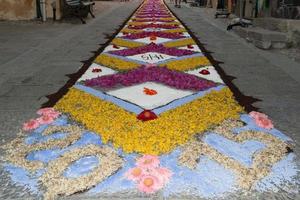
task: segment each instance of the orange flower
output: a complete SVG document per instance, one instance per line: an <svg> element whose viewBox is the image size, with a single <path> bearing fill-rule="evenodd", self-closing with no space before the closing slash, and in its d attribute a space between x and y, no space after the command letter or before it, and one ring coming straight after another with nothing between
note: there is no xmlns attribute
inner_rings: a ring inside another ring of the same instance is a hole
<svg viewBox="0 0 300 200"><path fill-rule="evenodd" d="M143 92L147 95L152 95L150 96L155 95L157 94L157 91L155 90L144 87L144 91Z"/></svg>
<svg viewBox="0 0 300 200"><path fill-rule="evenodd" d="M150 38L151 42L152 41L157 39L155 35L151 35Z"/></svg>

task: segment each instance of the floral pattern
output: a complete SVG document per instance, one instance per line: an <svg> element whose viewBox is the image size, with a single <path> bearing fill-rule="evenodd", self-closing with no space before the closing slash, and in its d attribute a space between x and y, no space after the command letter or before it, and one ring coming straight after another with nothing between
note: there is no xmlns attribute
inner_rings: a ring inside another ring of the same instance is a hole
<svg viewBox="0 0 300 200"><path fill-rule="evenodd" d="M122 38L134 40L135 39L137 39L153 36L165 38L174 39L178 39L185 38L185 37L177 33L172 33L158 32L154 32L148 31L150 32L145 32L137 33L129 35L123 36Z"/></svg>
<svg viewBox="0 0 300 200"><path fill-rule="evenodd" d="M32 119L27 122L26 121L23 125L23 130L25 131L29 131L33 130L37 128L41 125L49 124L53 122L61 113L57 111L53 108L42 108L37 111L37 114L41 116L36 119Z"/></svg>
<svg viewBox="0 0 300 200"><path fill-rule="evenodd" d="M217 85L217 84L211 81L206 80L196 76L171 70L164 67L160 67L152 66L153 67L142 66L142 67L123 73L99 77L88 80L85 81L85 85L94 87L95 86L107 88L111 88L116 86L119 84L125 86L130 86L132 85L150 81L162 83L169 86L174 87L178 89L190 90L194 90L199 91L208 89Z"/></svg>
<svg viewBox="0 0 300 200"><path fill-rule="evenodd" d="M220 91L213 91L203 97L169 111L161 114L157 119L144 122L137 119L135 114L128 112L113 104L73 88L56 104L55 108L65 113L69 113L72 118L82 124L90 130L100 133L104 143L111 142L117 148L122 148L125 153L138 152L144 154L148 154L157 155L170 152L179 145L187 142L195 134L203 132L215 124L217 124L228 118L237 118L242 111L242 107L238 105L229 89L225 88Z"/></svg>
<svg viewBox="0 0 300 200"><path fill-rule="evenodd" d="M220 68L215 68L197 44L178 19L171 13L162 0L146 0L142 4L102 53L97 56L90 67L85 66L77 72L84 74L76 80L69 81L63 89L68 88L64 96L57 98L53 107L43 108L37 111L37 117L24 123L20 136L5 145L5 163L4 168L12 178L13 184L24 186L24 190L43 195L45 199L54 199L59 196L66 196L89 190L89 195L96 193L102 194L104 190L108 195L133 190L145 194L150 198L154 198L161 193L165 198L187 194L197 198L207 197L213 199L217 196L226 195L241 189L245 190L256 189L263 191L277 190L284 184L294 184L299 170L293 162L293 141L274 127L272 120L265 114L254 111L247 113L237 100L241 98L237 92L233 93L225 84L218 72ZM141 57L150 55L160 57L149 62Z"/></svg>
<svg viewBox="0 0 300 200"><path fill-rule="evenodd" d="M138 190L145 193L150 194L154 193L163 188L169 181L172 175L172 173L169 169L162 167L159 166L160 164L159 158L157 156L147 155L141 156L143 157L137 159L136 163L136 167L133 168L128 171L125 175L126 178L132 181L136 182Z"/></svg>
<svg viewBox="0 0 300 200"><path fill-rule="evenodd" d="M108 52L115 55L124 56L130 56L138 54L141 54L149 52L155 52L163 54L165 54L173 56L181 56L194 54L195 52L188 50L173 48L166 48L164 45L160 44L150 43L150 44L140 47L128 49L121 50Z"/></svg>

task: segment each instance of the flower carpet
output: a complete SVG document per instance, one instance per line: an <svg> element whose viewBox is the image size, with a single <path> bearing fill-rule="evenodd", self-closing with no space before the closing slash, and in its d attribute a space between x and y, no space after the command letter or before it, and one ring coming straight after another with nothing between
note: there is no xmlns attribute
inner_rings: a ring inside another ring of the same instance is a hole
<svg viewBox="0 0 300 200"><path fill-rule="evenodd" d="M4 168L10 175L13 183L47 199L53 199L78 193L85 193L89 196L98 195L115 195L119 193L132 193L143 196L160 195L165 198L187 196L209 198L223 197L240 191L277 192L282 188L287 190L287 185L296 185L298 172L293 151L294 141L275 128L270 118L265 114L259 112L251 105L252 99L241 94L222 70L183 24L168 8L162 0L146 0L141 5L104 49L98 54L90 65L80 72L73 84L68 84L49 101L52 105L37 110L37 118L25 122L17 138L3 146L6 151Z"/></svg>

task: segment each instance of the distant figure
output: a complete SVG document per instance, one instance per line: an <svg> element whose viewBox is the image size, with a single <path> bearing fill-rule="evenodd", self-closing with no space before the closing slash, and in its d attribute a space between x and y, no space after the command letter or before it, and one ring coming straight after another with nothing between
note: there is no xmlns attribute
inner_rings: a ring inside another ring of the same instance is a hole
<svg viewBox="0 0 300 200"><path fill-rule="evenodd" d="M175 0L175 7L180 8L181 8L181 4L180 6L181 3L181 0Z"/></svg>

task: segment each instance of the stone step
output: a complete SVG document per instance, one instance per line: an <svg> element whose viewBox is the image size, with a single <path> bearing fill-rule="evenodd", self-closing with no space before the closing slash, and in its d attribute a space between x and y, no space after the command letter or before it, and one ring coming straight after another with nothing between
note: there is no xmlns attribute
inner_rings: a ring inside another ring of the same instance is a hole
<svg viewBox="0 0 300 200"><path fill-rule="evenodd" d="M280 49L285 48L287 47L289 43L288 36L286 33L264 29L259 27L255 27L245 28L238 27L234 28L235 32L241 37L245 38L247 41L251 42L256 46L259 48L264 49L269 49L273 48Z"/></svg>

